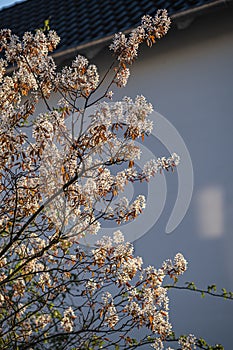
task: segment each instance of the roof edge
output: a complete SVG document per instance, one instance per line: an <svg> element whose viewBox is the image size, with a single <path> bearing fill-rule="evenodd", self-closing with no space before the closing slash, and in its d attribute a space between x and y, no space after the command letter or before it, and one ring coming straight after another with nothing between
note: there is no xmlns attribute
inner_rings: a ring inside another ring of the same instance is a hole
<svg viewBox="0 0 233 350"><path fill-rule="evenodd" d="M215 0L213 2L196 7L192 9L190 9L173 14L171 17L175 22L188 16L193 16L198 15L203 12L213 9L229 5L233 1L231 0ZM108 42L113 39L114 35L114 34L90 42L75 46L75 47L60 51L53 54L54 59L55 58L63 58L61 57L70 55L75 52L82 50L88 49L94 46L102 45ZM123 33L128 34L134 28L132 28L125 31Z"/></svg>
<svg viewBox="0 0 233 350"><path fill-rule="evenodd" d="M179 28L179 20L182 20L188 17L192 17L200 14L209 10L213 10L220 7L226 7L231 3L233 3L233 0L217 0L210 2L210 3L199 6L192 9L185 10L171 15L171 19L174 20L174 21L178 28ZM115 34L112 34L96 40L72 47L53 53L52 56L56 59L61 59L65 57L70 56L76 52L93 48L94 47L103 45L112 40ZM123 32L126 34L130 33L134 28L131 28Z"/></svg>
<svg viewBox="0 0 233 350"><path fill-rule="evenodd" d="M210 9L220 8L219 7L230 5L228 4L232 3L232 0L216 0L209 3L205 4L197 7L176 13L170 17L175 20L184 17L191 15L195 15Z"/></svg>

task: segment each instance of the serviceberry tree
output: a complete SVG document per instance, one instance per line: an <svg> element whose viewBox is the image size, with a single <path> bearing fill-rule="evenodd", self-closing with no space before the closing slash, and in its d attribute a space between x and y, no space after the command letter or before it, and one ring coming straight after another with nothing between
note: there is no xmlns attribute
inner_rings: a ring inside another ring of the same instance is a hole
<svg viewBox="0 0 233 350"><path fill-rule="evenodd" d="M180 252L171 260L165 261L160 268L143 267L142 258L134 256L132 244L124 241L123 233L117 229L112 237L103 237L92 250L80 245L80 239L85 236L99 233L101 220L112 220L119 224L136 218L145 208L145 198L140 195L130 204L126 197L117 200L118 194L124 191L128 182L148 181L155 173L173 169L179 164L179 156L174 153L168 158L153 159L146 163L142 171L136 169L134 162L140 155L140 149L134 140L148 136L154 124L148 118L153 109L143 96L137 96L133 101L129 96L118 102L107 102L113 95L111 88L125 86L130 73L129 68L137 56L139 45L144 42L150 46L167 33L170 23L166 10L161 10L154 18L144 15L140 26L133 30L128 37L121 33L116 35L110 47L115 57L114 62L101 79L95 66L82 56L77 56L69 66L57 70L53 57L48 54L55 49L60 40L55 32L39 30L34 33L26 32L21 40L8 30L0 30L0 44L2 55L0 62L0 229L0 349L7 349L133 349L148 344L157 349L162 349L167 342L179 341L179 349L191 349L197 347L208 349L207 344L191 335L175 338L169 320L167 288L164 284L164 278L171 278L174 282L186 270L187 262ZM134 328L144 328L143 336L136 339L131 335ZM44 103L44 113L37 113L37 105ZM57 105L51 103L51 95L57 95ZM92 114L88 112L92 106Z"/></svg>

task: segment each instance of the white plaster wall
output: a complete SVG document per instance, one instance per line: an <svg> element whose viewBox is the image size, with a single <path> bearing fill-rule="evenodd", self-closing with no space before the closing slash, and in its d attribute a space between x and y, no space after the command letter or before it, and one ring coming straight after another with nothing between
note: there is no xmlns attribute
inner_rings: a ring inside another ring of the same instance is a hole
<svg viewBox="0 0 233 350"><path fill-rule="evenodd" d="M228 290L233 290L233 164L232 160L233 140L233 31L232 12L226 13L217 13L197 19L189 27L182 31L172 30L168 36L151 49L145 48L134 66L128 86L115 94L116 99L124 95L135 96L139 94L145 95L159 113L166 117L175 127L183 138L190 153L194 172L194 188L192 200L188 212L179 226L169 235L165 233L165 227L174 204L177 193L177 174L167 176L168 194L164 210L154 227L135 243L136 253L143 256L145 263L159 265L163 260L172 256L177 252L181 251L189 261L189 268L182 281L195 281L198 286L204 287L215 282L219 288L224 287ZM181 291L170 291L171 301L171 319L174 323L174 331L181 334L191 332L206 339L210 343L221 343L229 350L233 348L233 302L206 296L203 300L199 295ZM165 147L153 139L148 145L156 155L167 154ZM106 64L110 57L105 50L96 58L100 65ZM150 207L151 215L154 207Z"/></svg>

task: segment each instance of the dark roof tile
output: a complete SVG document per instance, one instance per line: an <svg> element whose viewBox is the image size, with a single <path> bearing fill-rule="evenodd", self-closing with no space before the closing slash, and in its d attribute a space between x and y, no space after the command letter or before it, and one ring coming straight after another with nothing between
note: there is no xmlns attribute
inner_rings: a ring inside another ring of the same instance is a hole
<svg viewBox="0 0 233 350"><path fill-rule="evenodd" d="M143 14L147 14L154 15L159 8L166 8L170 15L213 2L213 0L114 0L28 0L10 7L0 10L0 28L10 28L15 33L20 36L26 31L32 31L43 26L45 20L50 18L50 27L56 31L62 37L62 48L71 48L112 34L118 31L122 31L137 26Z"/></svg>

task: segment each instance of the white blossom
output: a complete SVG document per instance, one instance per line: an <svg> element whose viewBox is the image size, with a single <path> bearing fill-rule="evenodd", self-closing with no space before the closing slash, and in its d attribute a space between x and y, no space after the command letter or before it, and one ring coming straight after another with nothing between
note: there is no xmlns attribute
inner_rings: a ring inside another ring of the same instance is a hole
<svg viewBox="0 0 233 350"><path fill-rule="evenodd" d="M181 347L182 350L190 350L195 349L197 348L195 344L196 344L196 340L197 340L195 336L192 334L187 335L189 336L184 336L180 337L179 341L178 342Z"/></svg>
<svg viewBox="0 0 233 350"><path fill-rule="evenodd" d="M128 81L130 74L130 70L127 68L121 68L118 72L116 76L116 82L117 86L121 87L125 87Z"/></svg>
<svg viewBox="0 0 233 350"><path fill-rule="evenodd" d="M91 293L94 293L95 292L97 288L97 284L93 279L89 279L87 283L86 284L87 289L91 291Z"/></svg>
<svg viewBox="0 0 233 350"><path fill-rule="evenodd" d="M164 346L162 340L159 338L157 338L151 346L153 348L156 350L160 350L164 349Z"/></svg>
<svg viewBox="0 0 233 350"><path fill-rule="evenodd" d="M124 241L124 236L120 230L116 231L115 231L113 235L113 239L114 243L119 244L119 243L123 243Z"/></svg>
<svg viewBox="0 0 233 350"><path fill-rule="evenodd" d="M73 330L74 324L74 320L76 317L76 316L72 308L73 307L69 307L68 309L64 311L64 315L61 321L61 324L64 330L64 331L68 332L72 332Z"/></svg>

